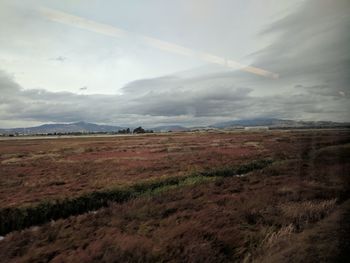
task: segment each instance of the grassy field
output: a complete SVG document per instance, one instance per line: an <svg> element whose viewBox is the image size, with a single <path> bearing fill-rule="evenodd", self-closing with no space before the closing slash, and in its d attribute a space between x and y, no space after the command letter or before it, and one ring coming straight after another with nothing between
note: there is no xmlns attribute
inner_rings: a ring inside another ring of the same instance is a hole
<svg viewBox="0 0 350 263"><path fill-rule="evenodd" d="M0 141L0 227L3 235L7 234L0 242L0 253L4 262L75 262L79 260L85 262L302 262L342 262L348 250L349 208L350 135L348 130L305 130L299 131L237 132L225 133L182 133L136 136L92 138L74 138L47 140L22 140Z"/></svg>

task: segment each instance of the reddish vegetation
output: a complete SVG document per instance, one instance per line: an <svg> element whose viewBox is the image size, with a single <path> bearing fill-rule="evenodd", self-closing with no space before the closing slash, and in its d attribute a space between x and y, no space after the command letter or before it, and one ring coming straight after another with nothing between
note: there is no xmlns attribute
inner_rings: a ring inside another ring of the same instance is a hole
<svg viewBox="0 0 350 263"><path fill-rule="evenodd" d="M176 134L98 138L81 138L50 140L34 140L0 141L0 207L15 206L38 202L44 199L62 198L67 196L71 197L94 190L99 190L113 186L136 182L141 179L145 179L163 176L187 174L192 171L235 164L270 154L271 149L265 148L264 144L273 143L274 134L252 134L246 133L224 134L196 134L184 133Z"/></svg>
<svg viewBox="0 0 350 263"><path fill-rule="evenodd" d="M20 177L25 183L8 187L17 192L12 194L12 204L21 205L28 196L25 182L38 182L42 196L51 198L76 194L94 189L93 183L100 183L101 188L114 184L127 183L152 176L187 173L191 170L242 162L264 156L272 157L275 161L273 165L244 177L217 178L200 184L190 185L130 201L123 204L114 204L97 212L72 217L7 235L0 243L0 254L5 262L74 262L78 260L84 262L235 262L340 262L346 257L349 223L349 207L350 137L347 131L307 131L283 132L276 131L264 133L188 134L142 136L95 139L77 139L46 141L21 141L1 142L1 160L8 160L5 154L27 152L23 159L24 167L29 168L29 156L42 151L61 154L54 159L36 158L28 171L31 175ZM18 180L18 170L22 167L16 163L1 166L2 182L9 182L11 175ZM67 182L59 186L48 186L48 182L55 180L54 172L40 175L40 171L48 171L49 167L56 167L55 172ZM74 186L85 183L80 191L74 191ZM98 161L108 157L116 159L117 166L112 160ZM90 160L72 163L72 167L67 160ZM69 178L69 169L74 171L74 178ZM5 198L5 188L3 183L1 195ZM89 151L74 151L81 148L93 150ZM59 188L61 192L54 193L55 187ZM71 153L63 151L69 146ZM84 177L76 175L85 172Z"/></svg>

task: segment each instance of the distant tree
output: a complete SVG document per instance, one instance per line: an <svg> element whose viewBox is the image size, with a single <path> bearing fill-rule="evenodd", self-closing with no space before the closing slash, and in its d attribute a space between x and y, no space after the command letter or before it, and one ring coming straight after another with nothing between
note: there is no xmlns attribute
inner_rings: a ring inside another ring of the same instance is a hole
<svg viewBox="0 0 350 263"><path fill-rule="evenodd" d="M134 133L138 134L141 133L145 133L145 131L141 126L139 127L134 129L133 132Z"/></svg>
<svg viewBox="0 0 350 263"><path fill-rule="evenodd" d="M118 130L118 134L129 134L130 133L130 129L128 128L126 129Z"/></svg>

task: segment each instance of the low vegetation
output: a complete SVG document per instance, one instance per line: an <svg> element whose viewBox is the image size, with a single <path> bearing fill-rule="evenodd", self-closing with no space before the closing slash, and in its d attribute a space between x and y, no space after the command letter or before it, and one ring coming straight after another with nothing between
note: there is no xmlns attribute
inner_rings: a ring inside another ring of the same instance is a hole
<svg viewBox="0 0 350 263"><path fill-rule="evenodd" d="M229 167L196 173L187 176L169 177L145 181L131 186L123 187L97 192L93 192L74 198L70 198L59 200L47 201L34 206L15 208L8 208L0 209L0 235L6 234L12 231L22 229L29 226L41 224L54 219L63 218L73 215L81 214L85 212L92 211L106 206L111 202L117 202L121 203L144 194L150 194L162 192L177 187L194 184L204 181L208 181L204 177L225 177L243 174L253 171L257 169L261 169L272 163L272 160L260 160L250 163L241 165L237 167Z"/></svg>
<svg viewBox="0 0 350 263"><path fill-rule="evenodd" d="M280 208L281 208L283 215L287 217L293 224L293 225L299 229L306 225L306 224L315 222L321 219L325 216L329 214L335 207L337 199L332 199L330 200L312 201L296 202L286 203L282 204Z"/></svg>
<svg viewBox="0 0 350 263"><path fill-rule="evenodd" d="M169 160L168 167L153 166L159 169L158 176L138 177L138 181L129 180L121 185L112 184L93 191L90 185L77 195L67 191L59 198L55 195L50 196L46 187L44 192L48 201L44 203L30 203L16 202L10 206L3 205L1 211L19 211L25 215L3 214L0 222L8 222L2 233L7 233L0 242L0 253L4 262L74 262L78 259L84 262L347 262L349 249L348 240L350 202L349 189L350 156L349 135L347 131L318 131L279 132L247 134L235 133L182 137L176 134L163 136L149 135L148 139L139 139L137 149L141 150L141 144L156 154L160 152ZM92 148L91 152L79 151L73 146L67 149L74 157L82 154L87 158L89 153L111 151L105 143L98 145L90 142L84 147ZM22 157L14 156L12 151L2 152L2 160L13 158L29 158L33 152L23 153ZM180 161L182 155L192 159L193 165L184 169ZM163 151L160 141L167 144L172 151ZM67 188L71 184L67 183L49 187ZM28 214L30 209L35 209L37 217ZM78 170L84 174L86 168L82 165ZM206 164L204 156L212 158ZM191 147L193 155L186 155ZM23 230L9 232L11 228ZM130 141L124 146L133 147ZM9 183L9 177L1 182ZM197 149L204 145L203 152ZM157 138L158 144L152 144ZM195 144L189 140L198 140ZM145 172L137 167L138 172ZM57 183L63 179L56 178ZM92 176L87 172L86 177Z"/></svg>

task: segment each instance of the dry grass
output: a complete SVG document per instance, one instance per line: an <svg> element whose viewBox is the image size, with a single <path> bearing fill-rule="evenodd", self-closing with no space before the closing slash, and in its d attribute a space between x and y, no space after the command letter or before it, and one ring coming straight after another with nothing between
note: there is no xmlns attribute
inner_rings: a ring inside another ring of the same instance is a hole
<svg viewBox="0 0 350 263"><path fill-rule="evenodd" d="M337 199L333 199L329 200L315 201L293 202L287 203L280 205L283 215L289 219L299 228L303 227L306 224L318 221L330 213L335 207Z"/></svg>
<svg viewBox="0 0 350 263"><path fill-rule="evenodd" d="M169 176L175 176L183 174L192 169L201 170L237 164L262 157L262 154L247 146L241 146L241 142L248 139L252 139L253 135L248 133L234 134L236 140L232 141L233 134L197 134L187 133L177 134L173 133L160 136L155 134L148 136L133 136L101 138L74 138L51 140L32 140L0 141L0 207L31 205L42 199L60 199L68 197L74 197L96 190L96 185L100 189L126 184L134 183L140 180L152 178L158 178L164 175ZM65 186L52 184L58 178L65 182ZM220 142L213 146L212 141ZM265 156L270 155L267 150Z"/></svg>
<svg viewBox="0 0 350 263"><path fill-rule="evenodd" d="M295 230L295 228L293 224L289 224L289 225L283 227L276 231L275 231L272 229L267 233L261 244L261 247L265 249L269 249L271 248L278 243L282 242L283 241L287 241L289 237Z"/></svg>
<svg viewBox="0 0 350 263"><path fill-rule="evenodd" d="M273 251L279 248L287 245L290 240L291 235L295 232L295 228L293 224L289 224L278 229L275 227L271 227L263 228L257 236L258 240L257 242L258 244L256 248L246 253L242 261L242 262L246 263L251 262L261 262L261 259L266 257L268 255Z"/></svg>
<svg viewBox="0 0 350 263"><path fill-rule="evenodd" d="M349 149L342 147L344 153L335 155L340 147L331 147L331 154L308 154L349 139L348 133L335 131L299 131L279 133L272 131L265 133L245 133L172 135L139 137L126 137L121 140L102 139L98 141L71 139L72 148L91 147L82 153L73 153L74 149L62 153L63 159L74 163L54 163L39 159L23 168L7 165L0 166L1 179L4 184L0 188L0 197L6 197L13 194L14 205L19 206L18 198L23 196L23 185L15 185L23 179L23 184L34 182L39 186L29 195L33 195L42 190L46 197L50 190L56 190L60 195L71 196L76 186L85 191L91 190L98 181L102 189L117 182L127 183L133 180L168 175L218 167L234 162L241 163L256 159L257 151L260 158L267 156L282 161L262 170L251 173L245 177L227 177L212 181L187 181L175 188L169 187L122 204L113 203L108 207L97 211L67 218L43 225L34 231L29 229L10 233L0 242L0 252L3 262L207 262L321 262L326 258L331 262L341 262L334 259L340 249L337 244L346 244L350 221L337 216L331 223L331 230L313 231L335 214L346 198L346 185L344 181L349 173ZM36 151L51 152L42 145L9 145L1 149L0 161L16 156L7 155L17 151L28 155ZM251 146L243 146L242 141L260 141L263 148L261 153ZM172 152L161 150L176 146L191 147L192 151ZM68 148L68 140L52 142L57 149ZM119 161L92 162L104 158L114 158ZM301 238L308 230L314 234L307 239ZM144 157L148 160L122 159L126 157ZM16 168L18 173L28 172L25 176L17 177ZM282 250L281 260L274 260ZM42 169L45 165L49 166L53 171ZM334 249L327 250L331 243ZM310 144L311 139L318 144ZM64 173L69 169L72 173ZM5 183L14 184L9 187Z"/></svg>

